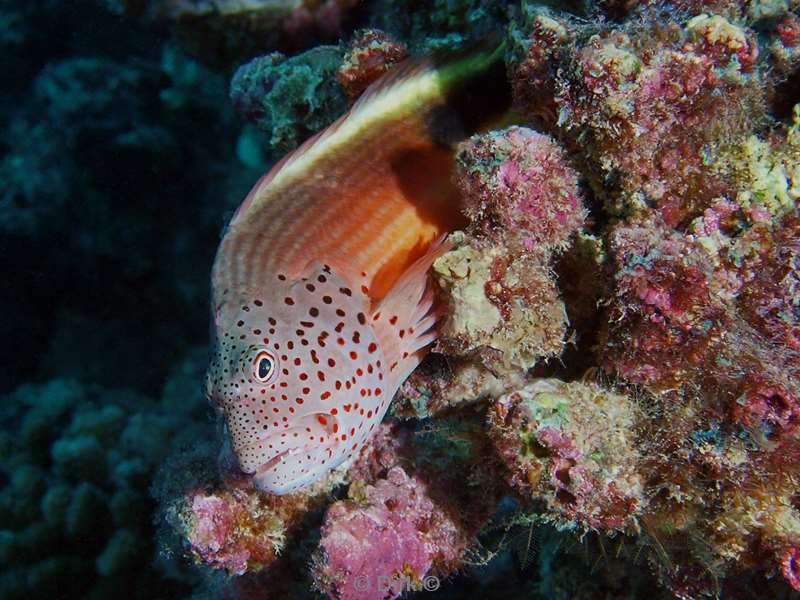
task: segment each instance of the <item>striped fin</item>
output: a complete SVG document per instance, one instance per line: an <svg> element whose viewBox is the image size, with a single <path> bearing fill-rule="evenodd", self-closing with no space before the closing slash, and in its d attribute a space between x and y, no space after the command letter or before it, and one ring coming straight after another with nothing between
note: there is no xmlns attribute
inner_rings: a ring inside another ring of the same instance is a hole
<svg viewBox="0 0 800 600"><path fill-rule="evenodd" d="M215 290L263 290L277 273L296 278L313 260L327 265L350 282L364 282L372 301L379 301L412 263L423 254L433 239L462 225L457 191L451 182L453 151L436 140L431 128L455 89L499 60L499 51L483 52L441 65L430 59L407 61L370 86L346 115L288 155L257 183L235 214L219 250L212 277Z"/></svg>
<svg viewBox="0 0 800 600"><path fill-rule="evenodd" d="M442 236L431 245L426 253L407 269L382 301L378 304L373 313L373 329L389 365L390 375L398 385L414 370L426 352L428 347L437 337L435 327L440 315L436 312L434 293L427 273L435 260L453 246Z"/></svg>

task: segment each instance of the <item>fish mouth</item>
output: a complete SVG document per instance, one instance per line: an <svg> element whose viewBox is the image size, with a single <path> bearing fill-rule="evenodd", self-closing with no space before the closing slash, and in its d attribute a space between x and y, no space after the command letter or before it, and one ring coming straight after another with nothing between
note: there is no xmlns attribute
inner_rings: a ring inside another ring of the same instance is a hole
<svg viewBox="0 0 800 600"><path fill-rule="evenodd" d="M336 432L341 428L336 416L326 413L315 412L298 418L294 426L282 431L274 431L255 441L234 449L244 471L252 475L255 485L260 490L275 494L285 494L314 481L335 466Z"/></svg>
<svg viewBox="0 0 800 600"><path fill-rule="evenodd" d="M255 475L259 476L271 471L280 464L283 460L291 455L304 450L301 446L284 450L260 466L256 471Z"/></svg>
<svg viewBox="0 0 800 600"><path fill-rule="evenodd" d="M312 483L318 479L331 468L320 462L322 456L316 455L312 461L306 461L312 456L307 454L314 451L310 445L303 445L285 450L260 466L253 476L253 483L258 490L275 495L286 495ZM329 448L324 454L329 460L333 453ZM305 465L301 471L301 465Z"/></svg>

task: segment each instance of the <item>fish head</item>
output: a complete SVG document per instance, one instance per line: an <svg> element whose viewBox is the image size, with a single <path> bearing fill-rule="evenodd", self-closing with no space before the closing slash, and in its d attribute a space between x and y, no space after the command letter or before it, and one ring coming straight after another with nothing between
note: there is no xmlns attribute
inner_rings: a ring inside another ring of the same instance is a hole
<svg viewBox="0 0 800 600"><path fill-rule="evenodd" d="M215 344L207 379L208 396L224 413L233 448L243 472L252 474L257 488L275 494L287 494L316 480L361 449L385 411L388 396L380 388L383 378L381 355L368 320L350 291L328 270L274 287L282 291L269 300L258 297L240 297L221 306L215 321Z"/></svg>

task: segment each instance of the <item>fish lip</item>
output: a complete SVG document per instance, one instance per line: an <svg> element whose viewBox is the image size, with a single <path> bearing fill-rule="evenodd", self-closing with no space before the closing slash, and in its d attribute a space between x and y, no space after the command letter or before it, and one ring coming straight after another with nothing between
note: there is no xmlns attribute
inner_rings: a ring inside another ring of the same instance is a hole
<svg viewBox="0 0 800 600"><path fill-rule="evenodd" d="M257 468L254 475L259 476L268 472L278 465L283 459L283 458L295 453L304 449L303 447L297 447L293 448L288 448L282 451L268 461Z"/></svg>

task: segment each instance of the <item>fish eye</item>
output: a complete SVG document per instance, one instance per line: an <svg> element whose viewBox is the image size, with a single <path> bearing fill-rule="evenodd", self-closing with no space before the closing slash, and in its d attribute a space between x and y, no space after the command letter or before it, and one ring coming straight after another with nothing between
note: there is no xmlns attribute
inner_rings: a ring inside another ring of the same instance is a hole
<svg viewBox="0 0 800 600"><path fill-rule="evenodd" d="M261 383L267 383L276 371L276 362L274 357L269 352L262 350L257 353L253 362L254 378Z"/></svg>

